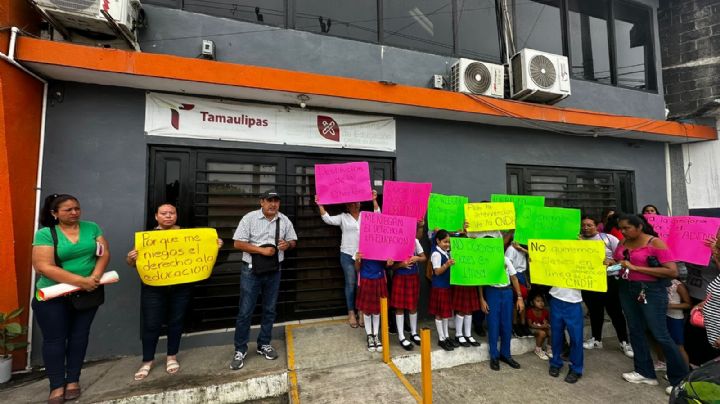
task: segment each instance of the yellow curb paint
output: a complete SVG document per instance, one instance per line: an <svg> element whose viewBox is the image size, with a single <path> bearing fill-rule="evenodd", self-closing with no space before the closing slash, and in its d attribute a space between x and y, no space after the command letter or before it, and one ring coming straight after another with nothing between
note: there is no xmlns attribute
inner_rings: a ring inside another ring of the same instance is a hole
<svg viewBox="0 0 720 404"><path fill-rule="evenodd" d="M293 338L293 328L299 326L299 324L295 325L286 325L286 336L287 356L289 373L290 389L290 402L293 404L300 404L297 375L295 368L294 343Z"/></svg>
<svg viewBox="0 0 720 404"><path fill-rule="evenodd" d="M407 379L406 379L404 375L395 365L392 361L387 364L391 370L395 373L398 378L403 384L411 395L415 398L418 403L422 403L422 399L420 395Z"/></svg>

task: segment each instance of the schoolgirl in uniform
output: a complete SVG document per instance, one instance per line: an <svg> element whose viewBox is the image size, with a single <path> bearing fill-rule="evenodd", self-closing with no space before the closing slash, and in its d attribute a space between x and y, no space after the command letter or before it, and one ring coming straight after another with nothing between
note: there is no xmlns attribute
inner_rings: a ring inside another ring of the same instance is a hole
<svg viewBox="0 0 720 404"><path fill-rule="evenodd" d="M382 352L383 348L378 336L380 327L380 299L388 296L385 268L393 265L393 260L383 261L366 259L362 259L361 253L357 252L355 256L355 267L358 272L359 286L355 304L358 310L362 311L364 318L364 325L367 336L367 349L371 352Z"/></svg>
<svg viewBox="0 0 720 404"><path fill-rule="evenodd" d="M409 351L413 349L413 343L420 346L420 338L417 332L417 307L419 296L419 277L418 263L427 261L422 247L418 239L415 239L415 255L406 260L395 265L390 302L390 306L395 309L395 313L398 337L400 344L404 349ZM404 313L407 309L410 325L411 335L409 340L405 338L404 329ZM422 237L422 222L419 222L416 237Z"/></svg>
<svg viewBox="0 0 720 404"><path fill-rule="evenodd" d="M435 315L435 321L439 339L438 345L446 351L452 351L454 347L449 338L448 325L448 321L452 316L452 300L450 284L450 269L454 262L449 253L450 245L450 238L449 233L445 230L439 230L434 234L434 239L436 246L431 255L431 261L433 270L431 284L432 282L431 293L429 303L429 313Z"/></svg>

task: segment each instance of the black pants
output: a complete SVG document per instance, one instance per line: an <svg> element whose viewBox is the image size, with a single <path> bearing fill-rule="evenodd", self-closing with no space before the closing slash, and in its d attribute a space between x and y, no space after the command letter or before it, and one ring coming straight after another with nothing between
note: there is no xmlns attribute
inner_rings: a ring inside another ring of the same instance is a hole
<svg viewBox="0 0 720 404"><path fill-rule="evenodd" d="M597 341L602 341L602 329L604 322L604 315L606 309L617 335L619 342L628 342L628 336L626 320L621 308L618 291L618 280L613 277L608 277L608 288L607 292L600 292L582 291L583 299L588 309L591 325L592 337Z"/></svg>
<svg viewBox="0 0 720 404"><path fill-rule="evenodd" d="M156 348L161 332L163 324L167 324L167 355L172 356L178 353L183 329L185 312L189 301L190 301L193 284L182 284L166 286L149 286L142 283L141 295L142 329L143 361L148 362L154 359Z"/></svg>

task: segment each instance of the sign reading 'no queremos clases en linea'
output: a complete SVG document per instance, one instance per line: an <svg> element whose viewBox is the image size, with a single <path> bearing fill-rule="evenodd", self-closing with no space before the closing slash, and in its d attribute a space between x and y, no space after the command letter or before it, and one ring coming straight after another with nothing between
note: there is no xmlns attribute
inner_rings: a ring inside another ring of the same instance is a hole
<svg viewBox="0 0 720 404"><path fill-rule="evenodd" d="M316 192L319 204L331 204L357 202L372 200L372 190L370 182L369 166L368 162L350 162L352 163L330 164L315 164L315 182Z"/></svg>
<svg viewBox="0 0 720 404"><path fill-rule="evenodd" d="M531 239L528 244L529 256L532 263L532 282L544 285L583 290L603 292L607 291L607 272L604 264L605 254L605 244L599 240L588 241L584 240L541 240Z"/></svg>
<svg viewBox="0 0 720 404"><path fill-rule="evenodd" d="M451 253L455 263L450 270L450 283L454 285L472 286L504 284L508 282L508 277L505 269L504 258L503 239L497 238L482 238L478 239L466 238L451 238Z"/></svg>
<svg viewBox="0 0 720 404"><path fill-rule="evenodd" d="M194 282L206 279L211 275L218 251L217 233L215 229L203 228L196 229L164 230L148 231L135 233L135 248L138 252L136 268L142 282L151 286L163 286Z"/></svg>

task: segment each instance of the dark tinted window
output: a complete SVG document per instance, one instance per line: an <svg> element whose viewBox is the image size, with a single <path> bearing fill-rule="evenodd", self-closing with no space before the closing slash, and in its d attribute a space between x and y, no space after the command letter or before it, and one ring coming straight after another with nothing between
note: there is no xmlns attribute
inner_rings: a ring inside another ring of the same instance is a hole
<svg viewBox="0 0 720 404"><path fill-rule="evenodd" d="M513 0L513 9L515 25L515 34L514 41L517 52L524 48L529 48L557 54L563 54L562 37L562 28L560 10L560 0Z"/></svg>
<svg viewBox="0 0 720 404"><path fill-rule="evenodd" d="M295 7L295 25L296 29L320 33L325 33L330 35L366 41L377 41L377 0L296 0Z"/></svg>
<svg viewBox="0 0 720 404"><path fill-rule="evenodd" d="M608 16L608 5L607 0L595 0L591 2L579 0L569 0L568 4L569 10L569 37L571 57L572 73L575 77L611 84L611 77L609 51L609 42L607 22Z"/></svg>
<svg viewBox="0 0 720 404"><path fill-rule="evenodd" d="M242 20L272 25L285 26L285 0L184 0L184 9L189 11Z"/></svg>
<svg viewBox="0 0 720 404"><path fill-rule="evenodd" d="M487 61L500 61L500 52L495 5L495 0L459 0L457 6L458 20L459 24L458 29L458 54L460 56Z"/></svg>
<svg viewBox="0 0 720 404"><path fill-rule="evenodd" d="M653 48L652 44L653 38L651 27L652 12L649 8L637 5L616 1L614 13L616 57L617 61L617 85L652 90L656 90Z"/></svg>
<svg viewBox="0 0 720 404"><path fill-rule="evenodd" d="M384 44L441 54L453 54L452 1L412 0L385 0L383 4Z"/></svg>

